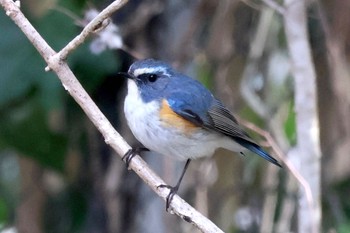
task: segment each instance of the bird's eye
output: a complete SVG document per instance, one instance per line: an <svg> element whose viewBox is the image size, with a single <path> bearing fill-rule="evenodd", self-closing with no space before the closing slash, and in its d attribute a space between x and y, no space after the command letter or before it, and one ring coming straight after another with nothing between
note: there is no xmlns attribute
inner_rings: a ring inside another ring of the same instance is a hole
<svg viewBox="0 0 350 233"><path fill-rule="evenodd" d="M158 78L159 77L155 74L150 74L148 77L148 81L151 82L155 82Z"/></svg>

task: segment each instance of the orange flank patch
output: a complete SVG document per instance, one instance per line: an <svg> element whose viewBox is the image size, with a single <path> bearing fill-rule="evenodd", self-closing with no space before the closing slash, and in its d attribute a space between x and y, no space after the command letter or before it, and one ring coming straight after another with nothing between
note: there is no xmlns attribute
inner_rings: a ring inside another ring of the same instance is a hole
<svg viewBox="0 0 350 233"><path fill-rule="evenodd" d="M177 128L185 133L189 133L198 128L197 126L182 117L173 111L170 107L166 99L165 101L165 98L162 102L160 113L160 118L164 124L164 126Z"/></svg>

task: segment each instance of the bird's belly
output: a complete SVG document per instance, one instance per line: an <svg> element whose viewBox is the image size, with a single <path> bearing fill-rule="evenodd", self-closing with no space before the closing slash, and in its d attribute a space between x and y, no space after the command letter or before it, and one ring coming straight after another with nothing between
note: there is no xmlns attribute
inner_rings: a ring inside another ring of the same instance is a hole
<svg viewBox="0 0 350 233"><path fill-rule="evenodd" d="M208 131L199 127L193 130L189 133L185 133L177 127L172 127L166 124L161 120L159 115L160 105L159 103L155 101L147 103L139 102L143 100L132 98L128 95L125 101L124 109L127 121L130 128L135 137L146 147L151 150L161 154L170 156L178 159L185 160L190 158L193 159L206 156L211 156L218 147L221 147L222 136Z"/></svg>

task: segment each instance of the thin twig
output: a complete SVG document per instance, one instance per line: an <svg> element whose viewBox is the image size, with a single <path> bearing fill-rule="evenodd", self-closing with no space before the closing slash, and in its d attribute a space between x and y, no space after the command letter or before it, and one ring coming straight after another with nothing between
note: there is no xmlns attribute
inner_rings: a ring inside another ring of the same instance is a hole
<svg viewBox="0 0 350 233"><path fill-rule="evenodd" d="M264 8L260 14L256 33L251 43L249 54L249 60L244 70L243 75L242 81L240 87L242 95L250 106L258 115L264 119L267 119L269 116L269 111L268 107L264 104L262 100L250 86L251 81L252 77L258 76L258 63L259 59L263 56L264 49L266 45L270 31L271 23L273 20L274 11L268 8Z"/></svg>
<svg viewBox="0 0 350 233"><path fill-rule="evenodd" d="M91 22L87 24L80 34L78 35L71 41L59 52L59 56L61 60L65 60L70 52L71 52L84 42L89 35L93 32L95 31L103 25L104 20L105 20L109 17L117 10L121 8L127 1L128 0L115 0L108 6L97 15Z"/></svg>
<svg viewBox="0 0 350 233"><path fill-rule="evenodd" d="M285 154L277 144L273 137L272 137L270 133L264 130L252 123L237 117L237 118L241 124L248 128L252 130L263 137L264 137L267 142L267 144L271 146L272 149L275 153L283 162L287 167L288 169L293 175L303 188L305 192L310 208L312 208L313 202L314 202L310 186L306 180L304 178L298 171L298 170L287 158Z"/></svg>
<svg viewBox="0 0 350 233"><path fill-rule="evenodd" d="M61 54L57 54L46 42L30 23L20 10L12 0L0 0L0 4L5 9L6 13L18 26L28 38L45 60L51 70L56 73L58 77L61 81L63 86L81 107L88 117L105 138L105 142L111 146L121 157L131 148L114 128L92 100L76 78L65 61L61 59ZM178 196L176 194L171 203L172 212L179 216L186 221L191 223L203 232L222 232L217 226ZM166 183L156 175L139 156L135 156L130 164L130 168L148 185L152 188L155 193L165 200L169 192L168 188L157 188L161 184ZM84 29L80 36L75 38L76 43L71 43L64 52L66 55L84 41L86 37L92 30L96 29L96 26L121 6L116 3L123 4L127 1L115 1L109 7L93 20L95 22L90 24L89 30Z"/></svg>
<svg viewBox="0 0 350 233"><path fill-rule="evenodd" d="M51 10L59 12L67 16L76 22L79 22L80 20L78 16L74 14L75 13L71 11L64 7L59 6L55 5L57 6L52 7ZM81 26L79 23L78 26Z"/></svg>
<svg viewBox="0 0 350 233"><path fill-rule="evenodd" d="M262 2L263 2L268 6L280 14L283 15L285 14L285 8L273 0L262 0Z"/></svg>
<svg viewBox="0 0 350 233"><path fill-rule="evenodd" d="M285 11L284 7L279 4L273 0L261 0L265 5L269 7L273 10L277 12L282 15L286 12ZM256 3L250 0L241 0L243 3L252 8L256 10L262 11L261 10L266 6L262 5L259 5Z"/></svg>

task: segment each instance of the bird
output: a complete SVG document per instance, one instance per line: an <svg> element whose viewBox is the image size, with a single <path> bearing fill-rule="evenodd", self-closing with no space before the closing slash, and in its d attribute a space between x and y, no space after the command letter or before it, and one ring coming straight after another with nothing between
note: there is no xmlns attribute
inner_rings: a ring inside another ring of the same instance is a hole
<svg viewBox="0 0 350 233"><path fill-rule="evenodd" d="M118 72L120 76L127 78L127 92L124 103L124 113L128 125L136 139L146 147L131 148L123 157L128 167L132 158L140 152L149 150L181 160L186 162L176 186L162 185L158 187L171 189L166 199L166 211L170 206L171 202L179 187L191 160L199 158L212 156L219 147L235 152L243 153L248 150L260 156L278 167L282 167L280 163L255 142L242 128L234 116L223 103L219 100L203 85L198 81L178 71L165 62L153 59L137 60L130 66L128 72Z"/></svg>

